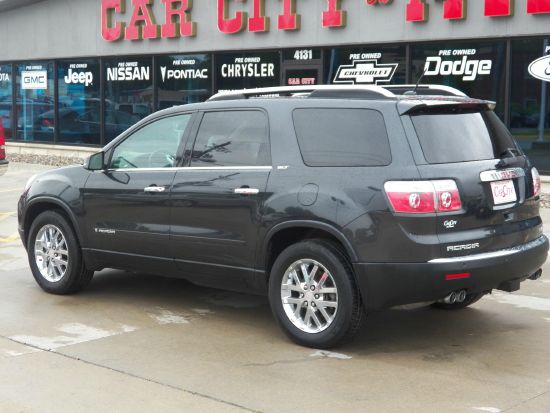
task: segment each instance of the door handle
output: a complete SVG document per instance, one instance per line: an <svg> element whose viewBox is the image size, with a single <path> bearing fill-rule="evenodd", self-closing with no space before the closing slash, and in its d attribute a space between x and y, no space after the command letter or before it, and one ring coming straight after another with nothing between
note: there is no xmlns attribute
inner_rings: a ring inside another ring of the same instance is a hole
<svg viewBox="0 0 550 413"><path fill-rule="evenodd" d="M155 193L159 193L164 192L166 188L163 186L149 186L144 188L144 192Z"/></svg>
<svg viewBox="0 0 550 413"><path fill-rule="evenodd" d="M259 189L255 188L242 187L240 188L235 188L234 191L235 194L244 195L254 195L259 193Z"/></svg>

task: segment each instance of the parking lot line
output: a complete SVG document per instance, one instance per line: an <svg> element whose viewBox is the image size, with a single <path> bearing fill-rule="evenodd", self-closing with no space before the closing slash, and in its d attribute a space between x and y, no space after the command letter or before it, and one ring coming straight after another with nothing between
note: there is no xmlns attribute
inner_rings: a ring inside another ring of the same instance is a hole
<svg viewBox="0 0 550 413"><path fill-rule="evenodd" d="M12 243L18 241L20 237L19 236L18 232L15 233L7 237L0 237L0 243Z"/></svg>
<svg viewBox="0 0 550 413"><path fill-rule="evenodd" d="M8 189L0 190L0 193L5 193L10 192L21 191L21 188L11 188L13 189Z"/></svg>
<svg viewBox="0 0 550 413"><path fill-rule="evenodd" d="M0 221L1 221L17 214L15 213L17 212L13 211L11 212L0 212Z"/></svg>

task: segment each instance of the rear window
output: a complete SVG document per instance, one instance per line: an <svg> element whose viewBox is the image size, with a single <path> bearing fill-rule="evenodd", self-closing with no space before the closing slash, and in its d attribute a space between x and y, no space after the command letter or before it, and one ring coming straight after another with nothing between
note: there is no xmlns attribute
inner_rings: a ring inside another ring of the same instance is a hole
<svg viewBox="0 0 550 413"><path fill-rule="evenodd" d="M382 166L391 164L391 153L384 119L381 113L375 110L361 109L330 108L326 109L316 108L294 109L293 119L300 150L305 164L309 166Z"/></svg>
<svg viewBox="0 0 550 413"><path fill-rule="evenodd" d="M466 111L462 109L457 108L453 109L446 109L430 110L414 113L411 117L425 157L426 161L433 164L462 162L493 159L500 158L507 155L510 149L517 155L520 151L509 131L495 114L491 111Z"/></svg>

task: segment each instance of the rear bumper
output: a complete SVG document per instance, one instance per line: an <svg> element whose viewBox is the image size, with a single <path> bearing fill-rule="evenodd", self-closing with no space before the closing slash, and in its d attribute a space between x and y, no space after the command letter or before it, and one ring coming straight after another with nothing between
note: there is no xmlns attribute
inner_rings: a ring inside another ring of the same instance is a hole
<svg viewBox="0 0 550 413"><path fill-rule="evenodd" d="M534 240L515 247L487 253L475 254L461 257L437 259L423 263L357 263L353 264L359 286L366 309L372 310L410 303L440 300L453 291L464 289L469 293L483 292L502 287L505 283L513 281L512 285L524 280L538 270L547 259L549 244L548 238L544 235ZM466 278L445 279L447 274L471 274Z"/></svg>

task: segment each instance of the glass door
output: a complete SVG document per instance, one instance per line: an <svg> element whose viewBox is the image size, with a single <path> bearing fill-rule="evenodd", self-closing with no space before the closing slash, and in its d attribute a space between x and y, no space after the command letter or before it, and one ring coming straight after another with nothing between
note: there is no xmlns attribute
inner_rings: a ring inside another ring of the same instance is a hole
<svg viewBox="0 0 550 413"><path fill-rule="evenodd" d="M303 86L314 85L322 83L322 49L301 48L299 49L287 49L283 51L283 77L282 81L284 86Z"/></svg>

